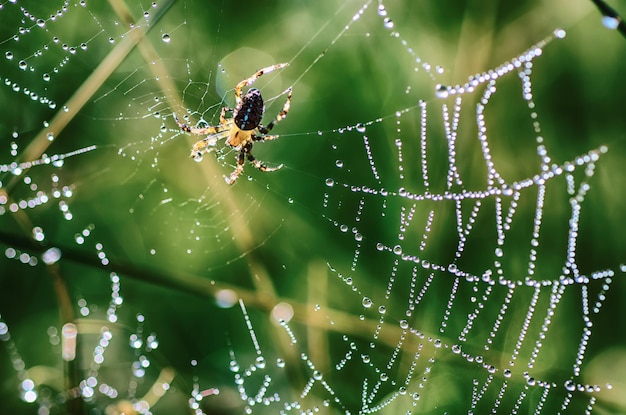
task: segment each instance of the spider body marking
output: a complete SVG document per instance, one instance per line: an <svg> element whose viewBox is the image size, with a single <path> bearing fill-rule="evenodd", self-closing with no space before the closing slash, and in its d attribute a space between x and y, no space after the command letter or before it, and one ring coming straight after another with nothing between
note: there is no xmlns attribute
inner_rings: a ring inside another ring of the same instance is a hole
<svg viewBox="0 0 626 415"><path fill-rule="evenodd" d="M260 91L255 88L251 88L242 99L242 101L237 110L233 115L235 125L242 130L252 130L260 125L264 111L264 103Z"/></svg>
<svg viewBox="0 0 626 415"><path fill-rule="evenodd" d="M287 66L288 62L263 68L250 77L239 82L235 88L235 95L236 105L234 109L223 107L220 114L220 123L216 126L212 126L201 128L191 127L183 123L174 115L177 124L182 131L197 135L206 135L206 137L196 142L193 146L190 157L199 162L205 153L212 151L220 139L226 139L226 144L239 151L237 158L237 165L234 171L225 179L228 184L233 184L242 172L246 158L258 169L265 172L279 170L283 165L275 167L268 167L254 157L251 153L254 141L266 141L276 139L279 135L267 135L278 122L286 117L290 107L291 97L291 87L287 89L287 99L280 113L266 126L261 125L265 109L261 92L255 88L250 88L242 98L241 89L252 84L262 75ZM233 113L230 118L225 117L227 112Z"/></svg>

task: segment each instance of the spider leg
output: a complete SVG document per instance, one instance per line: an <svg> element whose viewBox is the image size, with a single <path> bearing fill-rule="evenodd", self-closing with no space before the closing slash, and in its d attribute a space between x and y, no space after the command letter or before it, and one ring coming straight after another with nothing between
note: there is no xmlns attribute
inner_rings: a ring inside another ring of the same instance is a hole
<svg viewBox="0 0 626 415"><path fill-rule="evenodd" d="M282 168L284 164L281 164L275 167L269 167L265 165L261 161L257 159L250 153L248 153L247 156L248 160L258 169L264 172L270 172L278 170Z"/></svg>
<svg viewBox="0 0 626 415"><path fill-rule="evenodd" d="M174 113L174 118L177 124L182 131L195 135L207 135L204 138L194 143L190 156L193 159L198 162L202 160L203 154L213 150L218 140L224 138L228 132L230 127L230 119L226 119L225 115L227 111L231 111L233 110L227 107L223 107L220 114L220 124L216 126L210 126L202 128L192 127L181 122Z"/></svg>
<svg viewBox="0 0 626 415"><path fill-rule="evenodd" d="M268 167L264 165L261 161L256 159L251 153L252 147L252 143L248 143L243 149L242 154L246 154L249 161L258 169L264 172L268 172L275 171L283 167L282 163L280 166L273 167Z"/></svg>
<svg viewBox="0 0 626 415"><path fill-rule="evenodd" d="M255 82L258 78L264 74L269 73L277 69L283 68L289 65L289 63L280 63L282 64L277 64L266 67L259 70L252 76L238 83L235 88L235 95L236 103L238 106L241 102L241 89Z"/></svg>
<svg viewBox="0 0 626 415"><path fill-rule="evenodd" d="M268 141L276 139L280 137L280 135L252 135L252 139L255 141Z"/></svg>
<svg viewBox="0 0 626 415"><path fill-rule="evenodd" d="M261 125L258 128L261 133L266 134L279 122L286 118L290 108L292 92L292 88L290 86L287 90L288 94L287 99L280 113L265 127ZM267 135L265 139L267 141Z"/></svg>
<svg viewBox="0 0 626 415"><path fill-rule="evenodd" d="M245 162L245 156L247 151L244 147L239 153L237 161L237 165L235 169L229 176L225 178L226 183L232 185L243 171Z"/></svg>
<svg viewBox="0 0 626 415"><path fill-rule="evenodd" d="M227 124L228 120L225 117L226 111L231 112L234 110L228 107L222 107L220 114L220 124L222 125Z"/></svg>
<svg viewBox="0 0 626 415"><path fill-rule="evenodd" d="M181 122L174 113L174 118L178 126L182 131L190 133L196 135L201 135L214 134L218 132L218 127L210 126L202 128L192 127L188 125Z"/></svg>

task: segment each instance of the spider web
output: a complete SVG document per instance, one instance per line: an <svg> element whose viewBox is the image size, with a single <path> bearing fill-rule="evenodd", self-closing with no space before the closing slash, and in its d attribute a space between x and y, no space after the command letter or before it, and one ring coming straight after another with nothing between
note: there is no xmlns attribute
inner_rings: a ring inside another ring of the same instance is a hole
<svg viewBox="0 0 626 415"><path fill-rule="evenodd" d="M620 148L619 101L597 100L613 89L598 78L616 81L623 62L586 45L594 41L623 52L622 40L599 27L591 5L533 4L521 9L491 10L365 1L255 6L243 12L226 4L198 6L194 1L97 4L67 1L52 6L10 1L2 4L0 45L6 60L0 74L5 105L1 123L5 148L0 203L3 246L0 311L3 407L13 412L169 413L188 406L193 412L310 413L619 413L623 408L623 364L621 235L613 230L621 218ZM280 139L254 145L254 155L270 165L285 164L279 172L261 173L248 164L236 185L227 187L222 178L234 169L236 152L220 144L215 156L193 164L188 155L193 140L175 127L174 114L191 124L216 125L222 106L233 106L233 86L261 67L285 61L291 65L257 80L266 102L265 123L281 109L286 87L294 86L290 115L274 129ZM586 81L562 80L575 73Z"/></svg>

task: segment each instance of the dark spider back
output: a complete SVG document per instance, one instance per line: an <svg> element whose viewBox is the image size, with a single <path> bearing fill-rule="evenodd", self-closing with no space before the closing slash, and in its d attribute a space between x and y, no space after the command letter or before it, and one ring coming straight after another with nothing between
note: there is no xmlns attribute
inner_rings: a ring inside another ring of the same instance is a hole
<svg viewBox="0 0 626 415"><path fill-rule="evenodd" d="M264 111L264 103L260 91L255 88L250 88L242 98L242 100L233 117L235 125L242 130L252 130L258 127L261 123Z"/></svg>

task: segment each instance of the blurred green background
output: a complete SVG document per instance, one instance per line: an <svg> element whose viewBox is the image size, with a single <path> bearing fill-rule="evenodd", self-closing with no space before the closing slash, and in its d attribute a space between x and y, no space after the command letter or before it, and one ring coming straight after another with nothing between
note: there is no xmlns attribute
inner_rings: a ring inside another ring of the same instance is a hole
<svg viewBox="0 0 626 415"><path fill-rule="evenodd" d="M242 413L229 363L231 347L244 366L254 361L255 352L240 310L219 306L215 299L227 291L244 300L266 358L284 357L289 369L271 385L286 400L294 400L310 375L298 354L304 351L320 367L349 410L358 412L362 383L350 381L370 374L371 368L356 366L349 375L331 369L347 351L342 333L367 347L377 315L365 313L358 299L329 267L349 271L355 248L354 237L346 236L333 224L354 224L361 196L367 206L357 226L366 237L358 268L350 275L361 291L383 297L393 261L376 256L375 242L397 241L398 217L380 217L382 197L365 197L338 186L327 188L325 180L377 187L423 192L419 159L419 99L429 103L429 135L443 139L429 148L433 186L441 189L448 168L434 82L414 58L446 68L436 81L450 86L507 61L559 28L567 30L567 38L552 42L534 62L533 91L546 148L558 164L606 144L609 150L596 165L580 223L576 262L583 274L620 266L624 260L624 196L626 39L600 25L600 16L589 1L397 1L384 3L394 30L385 29L372 1L357 22L350 23L364 1L273 1L244 3L185 1L110 2L5 3L0 11L0 153L3 166L94 146L98 149L65 159L62 167L40 165L20 174L1 172L0 314L31 378L44 385L39 401L49 400L53 413L119 413L132 380L132 362L139 358L127 340L132 333L157 334L159 347L148 354L151 364L137 384L136 399L146 395L159 375L174 373L171 389L150 409L155 413L185 413L194 382L203 390L220 388L220 396L204 398L201 408L207 413ZM234 168L234 152L196 164L187 157L194 138L179 133L171 115L188 113L192 122L217 123L221 106L234 104L232 87L261 67L287 61L290 66L258 80L267 104L265 123L282 107L286 87L293 85L292 111L274 130L282 138L255 146L255 156L271 165L286 164L280 172L264 174L247 165L236 186L227 187L221 178ZM539 167L530 117L515 72L502 79L486 114L492 154L504 179L510 182L534 175ZM585 360L583 381L614 384L614 392L599 394L596 413L625 412L623 365L625 350L626 285L617 272L595 324ZM553 337L540 370L546 379L561 383L579 346L582 314L579 296L571 295L564 300L549 334ZM429 380L415 413L467 413L472 391L459 389L451 380L485 375L443 357L436 376ZM562 179L555 179L545 217L540 279L557 279L563 265L570 210ZM473 107L480 96L467 95L458 138L458 165L468 189L484 188L484 163L477 144ZM88 375L94 348L103 325L112 329L115 343L106 352L97 377L120 389L119 397L80 403L62 394ZM11 342L0 342L0 407L3 413L37 413L37 404L24 403ZM513 275L524 275L535 202L522 203L504 266ZM493 221L482 218L463 257L463 268L479 274L493 262ZM453 206L432 203L424 209L448 209L449 222L432 232L431 258L448 264L456 247ZM80 355L73 363L64 363L52 329L78 318ZM448 296L445 283L433 285L442 297L420 310L418 330L436 336ZM352 131L341 134L336 130L381 118L367 129L383 185L373 180L361 136ZM270 314L282 300L292 305L295 313L291 325L299 342L296 350ZM111 272L120 276L123 301L116 324L104 322L111 297ZM35 199L39 191L53 196L56 188L63 194L39 206L11 210L11 203ZM323 407L327 392L317 389L304 401L328 414L342 411L337 406ZM383 336L372 355L383 367L395 344ZM398 180L394 139L403 138L406 180ZM60 247L63 258L49 267L40 257L50 247ZM582 413L589 400L577 395L570 406L571 413ZM469 312L471 294L461 289L457 309ZM149 28L139 46L133 48L134 26ZM523 320L528 302L520 301L511 313ZM493 351L487 356L504 366L510 356ZM402 320L402 304L388 313L390 321ZM396 212L405 201L388 199L388 212ZM393 113L411 107L400 119L400 134ZM88 316L80 317L81 298L91 310ZM559 398L548 402L545 414L559 407ZM398 279L409 278L408 264L398 271ZM46 138L49 125L57 126L52 143ZM42 228L45 238L37 242L33 228ZM449 322L456 330L467 320L460 312L461 320ZM509 352L518 332L501 346ZM108 62L100 86L95 75ZM518 413L533 407L534 394ZM382 413L396 413L401 409L389 405ZM36 17L46 18L45 29L37 25ZM45 96L57 104L40 103Z"/></svg>

